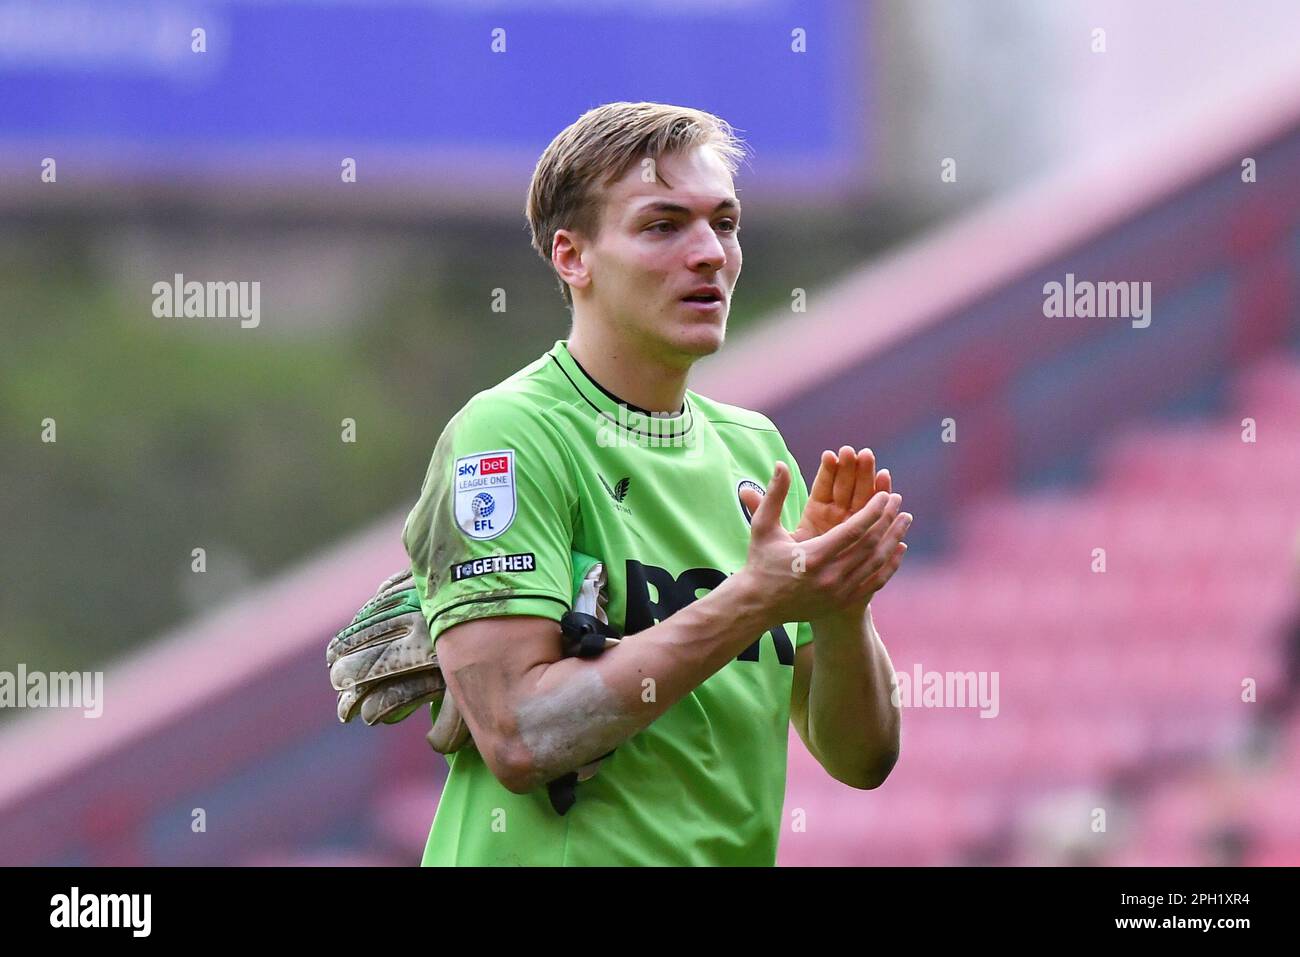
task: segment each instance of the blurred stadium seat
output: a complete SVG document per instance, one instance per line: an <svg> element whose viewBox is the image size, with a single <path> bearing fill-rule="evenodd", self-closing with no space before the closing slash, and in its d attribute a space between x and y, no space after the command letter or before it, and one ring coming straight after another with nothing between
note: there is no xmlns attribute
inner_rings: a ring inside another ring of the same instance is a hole
<svg viewBox="0 0 1300 957"><path fill-rule="evenodd" d="M1124 864L1300 863L1295 797L1300 773L1300 713L1292 717L1277 760L1264 771L1234 766L1229 759L1246 751L1257 707L1242 700L1242 679L1253 678L1263 696L1277 696L1285 679L1282 640L1289 613L1300 611L1300 450L1300 358L1276 354L1248 368L1233 381L1234 411L1265 417L1293 433L1269 443L1243 443L1236 418L1126 428L1100 450L1096 488L1076 495L1002 495L969 510L954 533L955 549L940 565L912 569L879 598L877 618L898 671L920 662L927 670L997 669L1006 704L996 720L982 720L975 711L904 711L904 759L881 790L860 795L834 786L793 735L788 806L807 809L808 832L829 827L834 851L800 833L788 834L781 857L785 864L961 862L976 848L996 844L1015 816L1029 816L1044 791L1091 787L1104 791L1129 776L1158 783L1120 817L1130 817L1131 842L1100 851L1090 862ZM938 793L954 804L987 801L991 791L1001 812L966 831L952 826L962 809L932 807ZM1071 858L1043 859L1005 839L995 860L1005 863L1069 863ZM1007 585L1014 577L989 574L990 560L1034 567L1018 595ZM1093 547L1107 548L1108 570L1087 577ZM1091 821L1081 814L1071 823L1082 843ZM1150 560L1135 570L1126 559L1144 555ZM1103 802L1124 809L1127 797ZM1062 627L1043 630L1051 618Z"/></svg>

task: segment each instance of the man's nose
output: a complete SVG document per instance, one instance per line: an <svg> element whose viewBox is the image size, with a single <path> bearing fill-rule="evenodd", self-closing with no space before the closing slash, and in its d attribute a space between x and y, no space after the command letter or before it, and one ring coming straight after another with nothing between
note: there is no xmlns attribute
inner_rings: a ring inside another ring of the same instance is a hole
<svg viewBox="0 0 1300 957"><path fill-rule="evenodd" d="M692 244L690 250L690 264L692 269L711 268L718 271L725 266L727 261L727 254L711 225L706 223L701 230L694 230Z"/></svg>

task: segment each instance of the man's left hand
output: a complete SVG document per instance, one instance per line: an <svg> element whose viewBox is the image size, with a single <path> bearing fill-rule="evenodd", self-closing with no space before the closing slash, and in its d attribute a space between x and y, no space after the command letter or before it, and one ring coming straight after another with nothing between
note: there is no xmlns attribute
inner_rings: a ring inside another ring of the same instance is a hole
<svg viewBox="0 0 1300 957"><path fill-rule="evenodd" d="M799 525L792 535L796 541L804 541L826 533L865 506L874 494L880 491L892 492L890 473L886 468L876 472L874 453L868 447L859 453L846 444L837 454L828 450L822 453L819 469L809 493L809 498Z"/></svg>
<svg viewBox="0 0 1300 957"><path fill-rule="evenodd" d="M887 468L876 472L874 452L868 448L857 452L848 445L841 447L838 455L828 450L822 453L819 469L809 493L809 499L793 538L801 542L826 533L863 508L874 495L880 492L892 493L892 480ZM889 528L872 529L871 533L880 535L883 560L873 579L872 595L887 583L899 566L908 546L902 541L912 517L904 512Z"/></svg>

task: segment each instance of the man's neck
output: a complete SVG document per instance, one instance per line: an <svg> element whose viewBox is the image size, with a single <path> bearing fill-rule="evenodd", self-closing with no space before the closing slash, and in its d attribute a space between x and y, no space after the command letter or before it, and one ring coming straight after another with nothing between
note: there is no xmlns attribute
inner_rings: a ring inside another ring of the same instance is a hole
<svg viewBox="0 0 1300 957"><path fill-rule="evenodd" d="M639 407L647 411L674 415L682 411L689 366L682 367L665 361L663 357L646 353L644 349L609 334L608 330L575 324L567 343L568 351L588 375L607 391L630 405Z"/></svg>

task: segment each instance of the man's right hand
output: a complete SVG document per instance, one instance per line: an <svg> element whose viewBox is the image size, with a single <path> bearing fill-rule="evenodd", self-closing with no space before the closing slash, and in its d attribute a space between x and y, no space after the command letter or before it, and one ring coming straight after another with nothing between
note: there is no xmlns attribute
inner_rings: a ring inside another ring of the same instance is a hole
<svg viewBox="0 0 1300 957"><path fill-rule="evenodd" d="M408 567L382 582L375 596L360 609L350 625L338 633L328 644L326 660L333 688L338 692L338 718L344 724L360 713L366 725L400 722L423 704L443 701L440 720L445 733L445 748L436 743L441 738L429 738L435 749L449 754L462 746L469 735L458 720L453 703L445 699L445 684L422 611L412 572Z"/></svg>
<svg viewBox="0 0 1300 957"><path fill-rule="evenodd" d="M874 575L891 561L911 521L911 514L901 512L901 495L878 491L862 509L828 532L800 542L779 523L781 510L791 485L791 473L785 462L777 462L765 496L749 488L740 492L752 514L750 546L747 561L740 573L748 578L771 615L773 623L814 620L846 613L863 606L879 583Z"/></svg>

